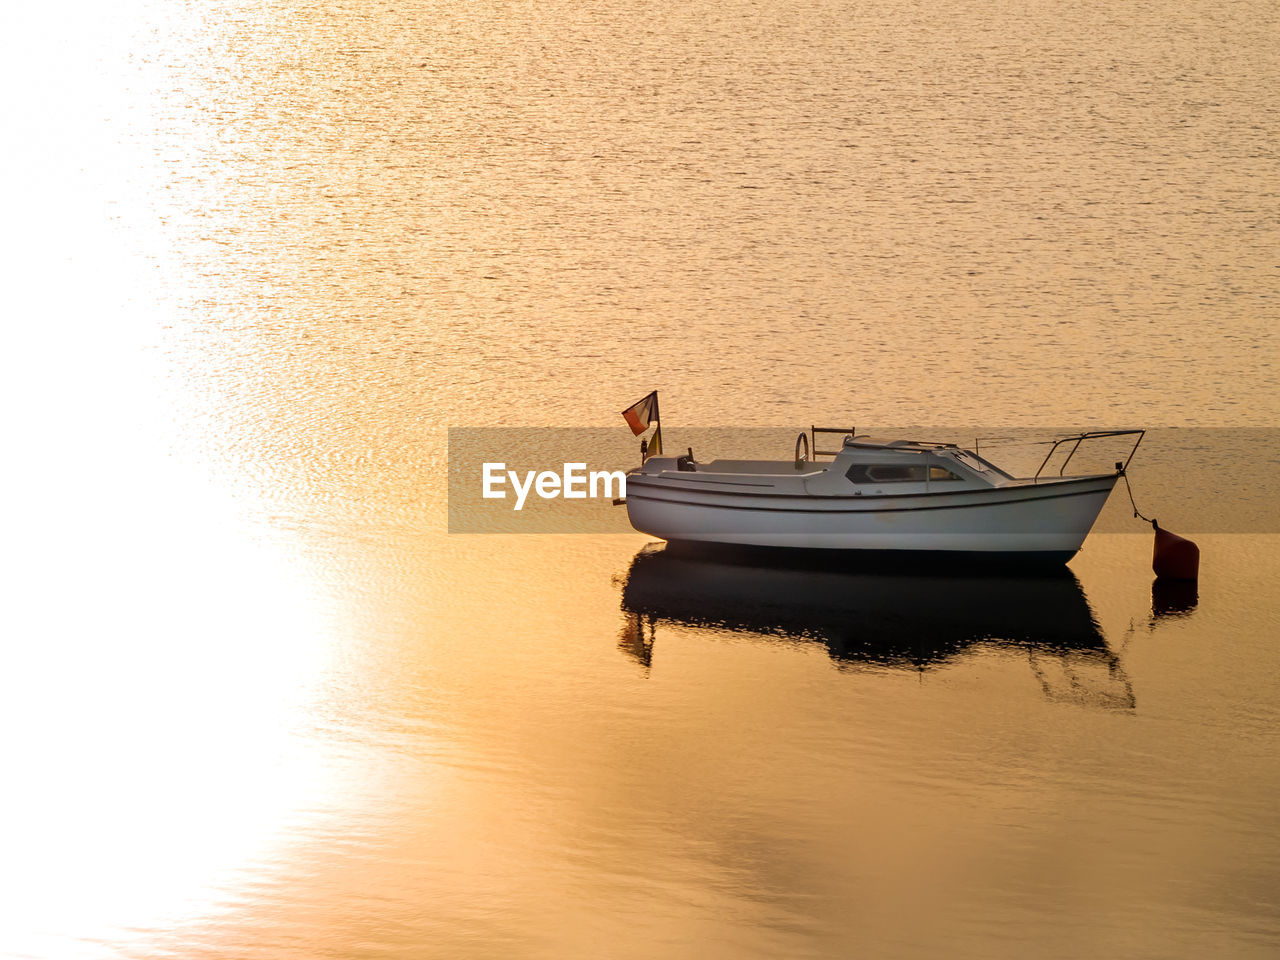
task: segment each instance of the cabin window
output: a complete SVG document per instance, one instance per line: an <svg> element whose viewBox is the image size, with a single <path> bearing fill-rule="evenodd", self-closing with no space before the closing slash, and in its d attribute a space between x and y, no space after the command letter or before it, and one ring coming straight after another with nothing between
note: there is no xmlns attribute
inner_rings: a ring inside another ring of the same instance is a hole
<svg viewBox="0 0 1280 960"><path fill-rule="evenodd" d="M919 464L852 464L846 473L847 478L855 483L925 482L926 478L930 481L944 481L959 480L963 479L942 466Z"/></svg>
<svg viewBox="0 0 1280 960"><path fill-rule="evenodd" d="M853 464L845 475L855 483L910 482L923 482L926 478L926 466L922 464Z"/></svg>

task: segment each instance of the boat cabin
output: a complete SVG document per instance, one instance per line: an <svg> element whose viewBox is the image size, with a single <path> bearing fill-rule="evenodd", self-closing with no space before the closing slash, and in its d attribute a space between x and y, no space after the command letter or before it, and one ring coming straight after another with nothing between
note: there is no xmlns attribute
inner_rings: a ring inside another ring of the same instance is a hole
<svg viewBox="0 0 1280 960"><path fill-rule="evenodd" d="M950 444L903 440L884 440L846 435L839 451L816 451L833 457L828 461L810 460L807 443L794 460L715 460L701 464L689 457L673 458L651 457L638 472L643 476L668 475L677 470L680 479L705 489L721 485L745 490L751 487L794 488L798 492L815 495L902 495L984 489L1019 481L975 453Z"/></svg>

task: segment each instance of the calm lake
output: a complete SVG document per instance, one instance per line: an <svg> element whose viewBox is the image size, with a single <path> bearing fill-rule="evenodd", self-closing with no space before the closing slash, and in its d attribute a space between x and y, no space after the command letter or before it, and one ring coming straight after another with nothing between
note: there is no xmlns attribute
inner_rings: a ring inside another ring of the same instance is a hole
<svg viewBox="0 0 1280 960"><path fill-rule="evenodd" d="M12 192L6 299L11 598L0 682L0 956L20 958L272 958L1273 957L1280 953L1280 515L1271 494L1280 411L1280 9L1274 3L1120 2L568 2L126 0L23 8L7 30L10 138L0 165ZM619 411L656 387L670 423L699 429L918 424L999 429L1152 427L1132 471L1144 512L1176 518L1202 547L1201 581L1189 591L1152 584L1150 532L1126 508L1057 576L884 575L690 562L633 533L449 534L449 428L611 428L632 445ZM1159 436L1177 427L1235 439L1179 463ZM1221 523L1223 504L1247 504L1244 522ZM1164 465L1141 497L1143 463Z"/></svg>

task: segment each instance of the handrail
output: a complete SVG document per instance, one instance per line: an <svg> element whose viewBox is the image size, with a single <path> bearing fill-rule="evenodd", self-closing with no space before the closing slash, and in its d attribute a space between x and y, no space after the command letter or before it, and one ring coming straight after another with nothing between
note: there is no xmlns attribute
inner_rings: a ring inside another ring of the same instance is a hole
<svg viewBox="0 0 1280 960"><path fill-rule="evenodd" d="M1032 479L1037 481L1048 462L1061 444L1075 441L1070 451L1060 467L1059 476L1064 476L1066 467L1084 441L1107 437L1136 435L1137 439L1123 464L1117 462L1117 474L1124 474L1145 434L1145 429L1131 429L1127 430L1091 431L1059 438L1053 441L1049 451Z"/></svg>
<svg viewBox="0 0 1280 960"><path fill-rule="evenodd" d="M802 469L803 464L807 462L811 456L809 438L802 430L797 437L795 448L795 469L798 470ZM801 455L801 445L803 441L804 455Z"/></svg>
<svg viewBox="0 0 1280 960"><path fill-rule="evenodd" d="M818 427L811 425L811 433L813 437L813 450L812 454L815 458L820 455L836 456L842 451L838 450L821 450L817 448L816 441L816 434L822 433L853 436L856 435L856 427L852 427L848 429L842 428L838 428Z"/></svg>

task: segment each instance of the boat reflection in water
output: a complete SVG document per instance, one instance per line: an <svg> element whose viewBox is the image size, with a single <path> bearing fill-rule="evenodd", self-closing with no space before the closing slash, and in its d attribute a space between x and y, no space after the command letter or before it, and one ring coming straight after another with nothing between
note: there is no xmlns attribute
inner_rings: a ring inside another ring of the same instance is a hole
<svg viewBox="0 0 1280 960"><path fill-rule="evenodd" d="M1065 567L1030 577L880 574L739 563L688 555L655 544L642 549L632 561L622 590L622 607L627 619L618 647L647 668L651 667L658 624L669 624L823 644L837 667L854 670L870 666L929 670L980 644L1026 651L1032 672L1049 697L1125 709L1134 707L1133 691L1118 658L1107 645L1076 577Z"/></svg>

